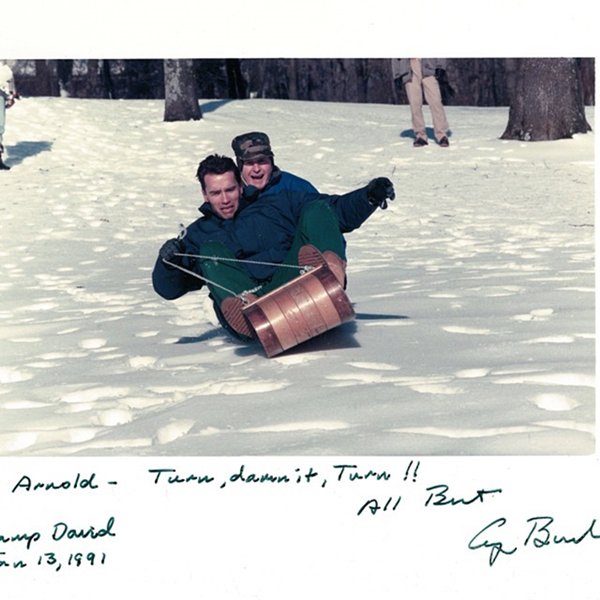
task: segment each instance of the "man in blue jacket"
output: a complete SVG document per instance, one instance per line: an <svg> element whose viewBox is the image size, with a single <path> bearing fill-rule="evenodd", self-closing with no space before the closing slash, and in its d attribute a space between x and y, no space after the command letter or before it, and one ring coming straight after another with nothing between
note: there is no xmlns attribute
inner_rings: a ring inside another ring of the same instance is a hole
<svg viewBox="0 0 600 600"><path fill-rule="evenodd" d="M317 192L316 188L308 181L288 172L280 170L276 165L269 138L265 132L250 132L236 136L231 143L241 175L247 197L254 197L260 195L277 195L283 188L301 192Z"/></svg>
<svg viewBox="0 0 600 600"><path fill-rule="evenodd" d="M154 290L165 299L175 299L190 291L199 289L207 283L219 322L227 329L242 339L251 338L252 333L241 312L242 306L251 299L265 294L297 276L302 266L314 266L324 259L342 284L345 272L345 247L343 234L358 228L378 207L385 208L394 195L392 183L386 178L375 178L365 187L343 195L323 195L313 192L303 192L292 189L280 189L279 193L247 197L242 195L242 179L236 164L228 157L213 155L201 161L197 172L205 202L200 208L203 216L187 227L183 236L169 240L162 246L153 271Z"/></svg>

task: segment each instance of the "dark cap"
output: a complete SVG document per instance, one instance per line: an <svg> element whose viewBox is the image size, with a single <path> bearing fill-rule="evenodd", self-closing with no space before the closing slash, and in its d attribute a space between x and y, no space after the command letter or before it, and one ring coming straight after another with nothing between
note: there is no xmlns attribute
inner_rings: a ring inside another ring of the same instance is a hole
<svg viewBox="0 0 600 600"><path fill-rule="evenodd" d="M273 154L268 136L264 133L260 132L251 132L236 136L233 140L231 145L237 159L242 162L266 157L273 158Z"/></svg>

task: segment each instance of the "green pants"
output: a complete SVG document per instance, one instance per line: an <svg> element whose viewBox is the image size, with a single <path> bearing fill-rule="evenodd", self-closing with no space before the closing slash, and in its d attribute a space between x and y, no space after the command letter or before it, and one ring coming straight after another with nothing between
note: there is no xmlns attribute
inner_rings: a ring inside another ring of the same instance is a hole
<svg viewBox="0 0 600 600"><path fill-rule="evenodd" d="M214 302L217 314L221 320L219 307L224 298L250 291L259 297L281 286L299 275L301 270L283 266L277 267L271 279L266 281L258 281L251 277L240 262L233 260L218 260L220 259L235 259L233 253L221 242L207 242L200 247L200 254L211 258L200 259L201 273L209 281L207 284ZM301 214L295 236L284 261L285 265L298 265L298 252L303 245L312 244L322 252L330 250L345 260L345 242L340 230L338 221L328 204L322 201L314 201L306 205Z"/></svg>

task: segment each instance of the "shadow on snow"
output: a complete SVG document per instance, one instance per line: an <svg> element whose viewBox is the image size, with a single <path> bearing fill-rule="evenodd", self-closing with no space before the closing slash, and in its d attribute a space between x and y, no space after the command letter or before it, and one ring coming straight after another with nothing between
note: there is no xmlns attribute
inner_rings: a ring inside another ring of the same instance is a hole
<svg viewBox="0 0 600 600"><path fill-rule="evenodd" d="M53 143L45 141L20 141L14 145L6 146L6 151L9 156L9 160L6 161L9 166L14 166L22 163L27 158L45 152L50 151Z"/></svg>

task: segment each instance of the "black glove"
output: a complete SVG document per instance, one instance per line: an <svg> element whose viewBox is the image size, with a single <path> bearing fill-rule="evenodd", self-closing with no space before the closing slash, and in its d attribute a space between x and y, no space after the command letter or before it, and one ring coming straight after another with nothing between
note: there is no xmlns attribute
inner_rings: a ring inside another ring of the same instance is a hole
<svg viewBox="0 0 600 600"><path fill-rule="evenodd" d="M159 257L164 261L168 261L172 262L175 257L176 253L181 253L184 249L183 245L180 239L174 238L165 242L162 246L159 251Z"/></svg>
<svg viewBox="0 0 600 600"><path fill-rule="evenodd" d="M367 187L367 194L368 202L373 206L379 207L382 209L387 209L387 200L394 200L395 196L394 188L392 183L387 177L379 177L370 181Z"/></svg>

